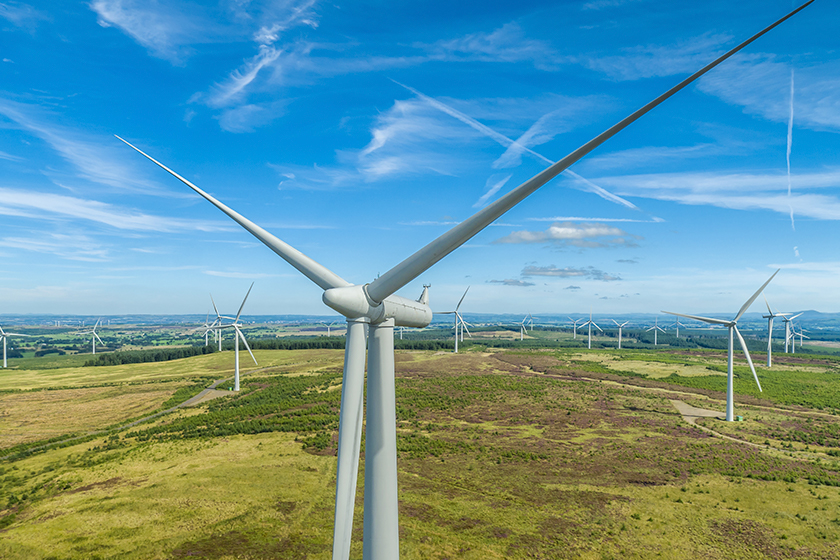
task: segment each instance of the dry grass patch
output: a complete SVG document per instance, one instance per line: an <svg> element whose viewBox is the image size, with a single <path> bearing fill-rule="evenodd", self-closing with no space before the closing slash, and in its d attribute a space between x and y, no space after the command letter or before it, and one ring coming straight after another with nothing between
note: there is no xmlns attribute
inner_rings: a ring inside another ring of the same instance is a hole
<svg viewBox="0 0 840 560"><path fill-rule="evenodd" d="M48 439L65 434L80 433L104 428L110 425L153 412L174 393L181 383L172 382L158 384L59 390L4 394L0 395L0 448L7 448L19 444Z"/></svg>

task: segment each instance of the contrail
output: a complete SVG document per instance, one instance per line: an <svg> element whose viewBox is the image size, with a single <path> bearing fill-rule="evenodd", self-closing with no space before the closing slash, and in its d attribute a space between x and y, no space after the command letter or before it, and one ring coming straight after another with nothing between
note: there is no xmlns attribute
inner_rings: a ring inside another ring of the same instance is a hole
<svg viewBox="0 0 840 560"><path fill-rule="evenodd" d="M790 91L790 108L787 135L787 143L786 156L787 168L788 190L788 197L791 197L791 167L790 160L792 144L793 121L794 115L794 70L791 68ZM794 216L792 207L789 202L790 216L792 229L795 231L795 227Z"/></svg>
<svg viewBox="0 0 840 560"><path fill-rule="evenodd" d="M550 165L556 162L534 151L522 144L513 140L449 106L420 92L413 88L396 81L391 81L405 88L434 107L466 124L481 133L487 136L506 148L514 145L544 162ZM629 201L602 188L569 169L563 171L584 185L586 189L607 200L635 210L641 210Z"/></svg>

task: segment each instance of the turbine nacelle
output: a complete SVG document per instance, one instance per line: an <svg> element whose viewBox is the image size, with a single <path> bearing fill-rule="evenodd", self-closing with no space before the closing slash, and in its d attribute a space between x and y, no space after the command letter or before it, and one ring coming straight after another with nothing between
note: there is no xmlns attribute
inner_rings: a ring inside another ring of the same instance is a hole
<svg viewBox="0 0 840 560"><path fill-rule="evenodd" d="M428 304L428 294L426 288L418 301L395 295L388 296L381 303L377 303L367 294L366 285L352 285L332 288L325 290L322 297L324 303L348 319L356 319L367 318L371 324L378 324L393 318L395 326L423 328L429 325L433 316L432 311Z"/></svg>

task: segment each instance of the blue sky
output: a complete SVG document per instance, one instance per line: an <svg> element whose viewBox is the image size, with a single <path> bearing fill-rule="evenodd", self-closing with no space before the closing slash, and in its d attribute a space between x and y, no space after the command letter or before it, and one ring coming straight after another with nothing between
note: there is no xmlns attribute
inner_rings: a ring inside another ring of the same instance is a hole
<svg viewBox="0 0 840 560"><path fill-rule="evenodd" d="M654 0L594 0L550 2L351 2L221 0L214 2L95 0L84 2L0 2L0 313L204 313L211 291L222 308L235 310L252 280L256 283L245 312L252 314L333 314L322 304L319 289L191 191L113 137L122 136L352 283L370 281L457 223L588 140L714 58L796 6L788 0L711 1L692 5ZM433 310L451 309L469 284L466 312L653 312L663 309L691 312L734 312L779 266L783 270L765 292L775 308L840 311L840 260L835 239L840 212L840 64L836 30L840 5L819 0L609 141L399 292L415 298L429 282Z"/></svg>

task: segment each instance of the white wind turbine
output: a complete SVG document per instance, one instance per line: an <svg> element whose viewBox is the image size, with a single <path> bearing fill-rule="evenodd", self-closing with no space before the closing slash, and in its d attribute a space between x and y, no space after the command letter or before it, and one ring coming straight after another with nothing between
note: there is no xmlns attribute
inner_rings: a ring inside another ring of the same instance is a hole
<svg viewBox="0 0 840 560"><path fill-rule="evenodd" d="M664 329L658 326L658 317L656 317L654 326L652 326L646 329L646 332L653 331L654 333L654 345L657 346L658 344L658 332L666 333Z"/></svg>
<svg viewBox="0 0 840 560"><path fill-rule="evenodd" d="M767 358L766 365L769 369L772 364L772 338L773 324L775 317L781 317L785 320L786 334L786 339L789 331L789 325L787 321L787 317L790 313L774 313L769 305L769 301L764 297L768 311L768 315L763 315L763 318L768 319L768 335ZM785 344L787 352L787 339Z"/></svg>
<svg viewBox="0 0 840 560"><path fill-rule="evenodd" d="M235 332L234 334L235 342L235 364L234 391L240 391L240 363L239 365L240 338L254 361L255 365L258 365L256 360L241 330L242 325L239 321L240 316L251 290L254 287L252 283L235 317L223 316L219 315L217 310L218 323L216 326L220 333L222 329L233 328ZM224 323L223 319L227 319L233 322Z"/></svg>
<svg viewBox="0 0 840 560"><path fill-rule="evenodd" d="M453 311L438 312L438 314L455 314L455 320L454 326L455 330L455 342L454 353L458 353L459 329L460 327L460 338L463 342L463 332L465 328L465 323L459 312L459 309L470 287L469 285ZM424 294L427 294L428 286L424 285ZM467 329L468 336L472 337Z"/></svg>
<svg viewBox="0 0 840 560"><path fill-rule="evenodd" d="M804 330L800 324L799 329L797 333L794 326L792 335L793 337L793 343L795 348L795 336L799 335L799 341L800 342L799 346L801 350L803 343L803 338L808 339L811 338L804 334Z"/></svg>
<svg viewBox="0 0 840 560"><path fill-rule="evenodd" d="M581 319L573 319L570 317L568 317L571 322L572 320L573 324L573 339L576 339L576 330L578 325L576 324L581 321L583 320Z"/></svg>
<svg viewBox="0 0 840 560"><path fill-rule="evenodd" d="M618 335L618 349L621 349L622 335L622 331L623 327L627 325L630 321L624 321L626 322L620 324L616 321L613 319L612 321L616 324L619 330Z"/></svg>
<svg viewBox="0 0 840 560"><path fill-rule="evenodd" d="M785 324L785 353L789 353L789 342L791 338L791 325L793 320L797 318L805 312L794 315L793 317L783 316L783 320Z"/></svg>
<svg viewBox="0 0 840 560"><path fill-rule="evenodd" d="M340 411L333 560L346 560L349 556L363 415L365 354L365 324L369 325L365 475L363 560L393 560L399 558L399 542L393 326L426 327L432 319L432 312L428 305L428 287L416 302L394 294L549 181L613 136L707 72L813 2L809 1L740 44L552 165L463 221L370 283L359 285L352 284L215 199L184 178L120 138L127 144L191 188L234 220L322 289L324 303L347 318L348 324Z"/></svg>
<svg viewBox="0 0 840 560"><path fill-rule="evenodd" d="M676 338L679 338L679 330L680 326L686 327L680 321L678 317L675 322L674 322L672 326L674 326L676 330Z"/></svg>
<svg viewBox="0 0 840 560"><path fill-rule="evenodd" d="M587 344L588 349L591 349L591 344L592 326L595 326L599 331L604 332L592 319L592 312L590 312L589 320L584 323L582 323L581 327L588 326L588 346Z"/></svg>
<svg viewBox="0 0 840 560"><path fill-rule="evenodd" d="M669 312L665 311L667 313L708 323L726 326L729 330L727 387L726 421L733 421L734 417L733 372L734 335L737 335L739 341L760 392L762 391L755 369L745 342L741 334L737 328L737 322L749 307L779 271L778 269L752 296L741 308L732 320L724 320Z"/></svg>
<svg viewBox="0 0 840 560"><path fill-rule="evenodd" d="M91 334L92 354L95 355L96 353L96 340L99 340L100 344L104 344L104 343L96 332L96 328L100 325L101 319L98 319L96 323L93 328L89 331L81 331L76 334L82 335Z"/></svg>
<svg viewBox="0 0 840 560"><path fill-rule="evenodd" d="M2 338L3 348L3 368L7 368L7 341L8 337L14 336L23 337L28 337L31 335L27 335L18 333L5 332L0 326L0 338Z"/></svg>

